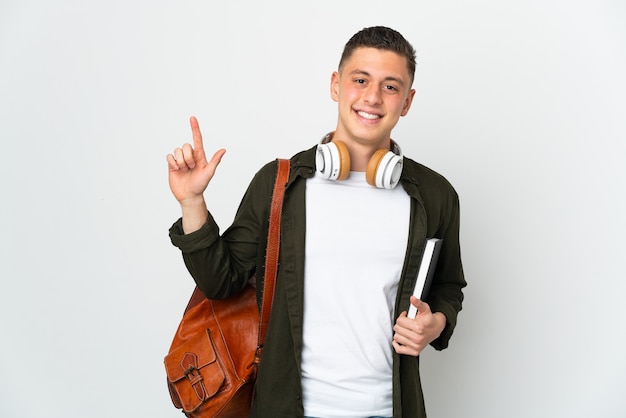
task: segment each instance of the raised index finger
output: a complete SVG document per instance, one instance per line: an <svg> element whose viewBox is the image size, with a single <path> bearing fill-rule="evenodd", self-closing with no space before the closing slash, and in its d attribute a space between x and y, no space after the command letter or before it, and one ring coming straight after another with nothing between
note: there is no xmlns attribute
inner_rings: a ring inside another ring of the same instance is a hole
<svg viewBox="0 0 626 418"><path fill-rule="evenodd" d="M190 122L192 133L194 149L200 152L204 152L203 147L203 143L202 136L197 119L194 115L190 117Z"/></svg>

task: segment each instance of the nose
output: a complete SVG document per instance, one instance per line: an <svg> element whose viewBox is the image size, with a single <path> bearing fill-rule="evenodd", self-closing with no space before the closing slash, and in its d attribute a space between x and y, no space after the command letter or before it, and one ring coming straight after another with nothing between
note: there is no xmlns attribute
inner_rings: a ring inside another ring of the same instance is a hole
<svg viewBox="0 0 626 418"><path fill-rule="evenodd" d="M366 88L363 94L363 98L365 102L372 105L381 103L382 99L382 92L379 86L372 84Z"/></svg>

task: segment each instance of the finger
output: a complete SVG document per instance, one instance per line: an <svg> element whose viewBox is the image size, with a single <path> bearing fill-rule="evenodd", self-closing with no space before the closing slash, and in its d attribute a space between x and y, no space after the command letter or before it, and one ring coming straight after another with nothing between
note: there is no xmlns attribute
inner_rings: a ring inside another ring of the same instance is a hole
<svg viewBox="0 0 626 418"><path fill-rule="evenodd" d="M403 311L397 319L393 329L397 332L405 334L408 332L412 332L412 330L415 325L415 318L408 318L406 311Z"/></svg>
<svg viewBox="0 0 626 418"><path fill-rule="evenodd" d="M400 344L406 346L416 349L421 350L424 346L428 344L423 333L417 328L405 328L401 330L397 330L394 334L394 340Z"/></svg>
<svg viewBox="0 0 626 418"><path fill-rule="evenodd" d="M189 168L185 160L185 159L182 148L177 148L174 150L173 157L180 171L187 171Z"/></svg>
<svg viewBox="0 0 626 418"><path fill-rule="evenodd" d="M408 337L398 333L397 332L394 336L393 341L402 346L414 349L417 347L417 343L412 339Z"/></svg>
<svg viewBox="0 0 626 418"><path fill-rule="evenodd" d="M421 324L419 320L422 317L416 316L416 318L414 319L403 317L399 317L395 324L393 328L395 335L399 337L408 339L412 341L418 341L422 333L424 328Z"/></svg>
<svg viewBox="0 0 626 418"><path fill-rule="evenodd" d="M420 347L416 346L412 344L404 344L396 339L392 340L392 345L395 351L399 354L414 356L418 356L421 351Z"/></svg>
<svg viewBox="0 0 626 418"><path fill-rule="evenodd" d="M194 150L190 144L186 143L182 145L182 155L187 166L191 169L195 168L196 162L196 161L194 157Z"/></svg>
<svg viewBox="0 0 626 418"><path fill-rule="evenodd" d="M168 154L166 157L168 164L170 170L175 170L175 171L179 170L179 167L174 156L172 154Z"/></svg>
<svg viewBox="0 0 626 418"><path fill-rule="evenodd" d="M394 335L394 339L402 344L406 344L406 340L415 340L418 336L416 330L416 324L415 320L407 318L399 318L393 327Z"/></svg>
<svg viewBox="0 0 626 418"><path fill-rule="evenodd" d="M198 152L204 153L203 142L202 136L197 118L194 116L190 116L190 124L192 132L193 141L194 147Z"/></svg>
<svg viewBox="0 0 626 418"><path fill-rule="evenodd" d="M395 339L392 341L392 345L395 351L399 354L406 354L407 348L398 343Z"/></svg>

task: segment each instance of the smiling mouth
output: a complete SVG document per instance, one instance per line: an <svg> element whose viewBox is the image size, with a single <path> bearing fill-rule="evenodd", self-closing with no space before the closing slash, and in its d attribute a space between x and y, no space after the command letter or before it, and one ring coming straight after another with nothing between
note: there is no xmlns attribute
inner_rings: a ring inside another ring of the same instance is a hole
<svg viewBox="0 0 626 418"><path fill-rule="evenodd" d="M365 119L372 120L380 119L383 116L376 114L374 114L363 111L356 111L356 113L360 116Z"/></svg>

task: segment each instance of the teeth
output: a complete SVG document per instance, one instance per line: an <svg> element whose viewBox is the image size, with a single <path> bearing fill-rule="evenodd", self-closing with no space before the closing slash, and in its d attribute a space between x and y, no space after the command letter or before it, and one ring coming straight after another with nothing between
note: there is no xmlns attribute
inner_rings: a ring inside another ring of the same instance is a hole
<svg viewBox="0 0 626 418"><path fill-rule="evenodd" d="M372 114L362 111L358 111L357 113L362 117L366 119L370 119L371 120L380 118L380 116L378 115Z"/></svg>

